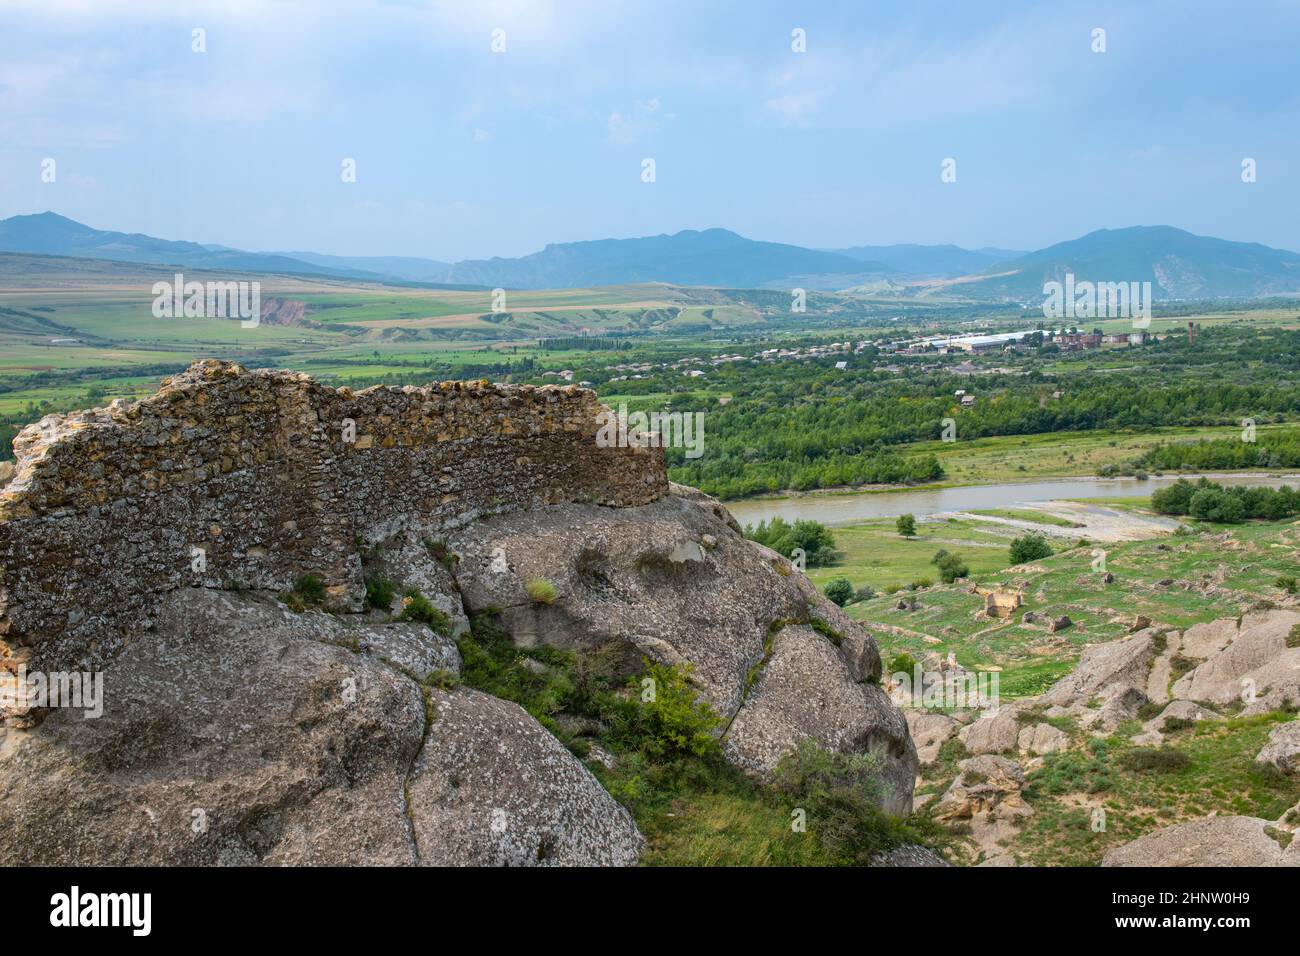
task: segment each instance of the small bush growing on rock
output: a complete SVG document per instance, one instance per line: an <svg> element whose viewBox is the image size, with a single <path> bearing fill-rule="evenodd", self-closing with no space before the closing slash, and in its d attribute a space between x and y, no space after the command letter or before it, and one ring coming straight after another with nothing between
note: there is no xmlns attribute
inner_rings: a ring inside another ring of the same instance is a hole
<svg viewBox="0 0 1300 956"><path fill-rule="evenodd" d="M437 633L445 635L450 633L450 619L445 613L436 607L417 590L411 590L404 596L398 618L403 621L424 623Z"/></svg>
<svg viewBox="0 0 1300 956"><path fill-rule="evenodd" d="M1295 594L1297 591L1297 578L1293 576L1281 576L1274 581L1276 586L1289 594Z"/></svg>
<svg viewBox="0 0 1300 956"><path fill-rule="evenodd" d="M691 664L672 666L648 662L646 674L641 679L633 678L628 687L637 695L642 705L635 721L644 734L643 748L656 755L691 754L700 758L720 754L719 742L712 732L723 722L707 703L699 699L689 684Z"/></svg>
<svg viewBox="0 0 1300 956"><path fill-rule="evenodd" d="M538 577L527 581L525 587L529 597L535 604L549 605L553 604L558 596L557 588L548 579Z"/></svg>
<svg viewBox="0 0 1300 956"><path fill-rule="evenodd" d="M1300 623L1291 628L1286 639L1286 646L1291 649L1300 647Z"/></svg>
<svg viewBox="0 0 1300 956"><path fill-rule="evenodd" d="M834 579L827 584L824 589L825 596L838 606L842 607L848 603L854 593L852 584L845 578L841 577Z"/></svg>
<svg viewBox="0 0 1300 956"><path fill-rule="evenodd" d="M844 636L829 623L820 617L811 616L808 623L811 628L831 642L834 646L839 647L843 645Z"/></svg>
<svg viewBox="0 0 1300 956"><path fill-rule="evenodd" d="M295 579L292 592L303 602L308 605L319 604L325 600L326 590L323 580L314 574L304 574Z"/></svg>
<svg viewBox="0 0 1300 956"><path fill-rule="evenodd" d="M880 778L880 758L873 753L841 754L821 748L810 739L804 738L793 752L784 756L776 769L774 785L791 804L805 809L813 831L821 843L834 857L855 865L867 865L873 855L904 843L920 842L919 836L900 821L885 814L879 807L883 787Z"/></svg>
<svg viewBox="0 0 1300 956"><path fill-rule="evenodd" d="M366 591L366 605L371 608L388 612L396 595L396 587L392 581L378 575L367 579L365 583Z"/></svg>
<svg viewBox="0 0 1300 956"><path fill-rule="evenodd" d="M917 663L914 657L908 653L903 652L894 656L891 660L889 666L889 674L905 673L910 676L914 673Z"/></svg>

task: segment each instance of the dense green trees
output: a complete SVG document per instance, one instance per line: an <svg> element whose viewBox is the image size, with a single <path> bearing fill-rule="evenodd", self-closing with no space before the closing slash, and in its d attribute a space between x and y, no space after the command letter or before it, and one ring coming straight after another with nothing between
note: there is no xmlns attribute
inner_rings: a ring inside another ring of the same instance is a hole
<svg viewBox="0 0 1300 956"><path fill-rule="evenodd" d="M1162 514L1188 516L1200 520L1227 523L1237 523L1250 518L1277 520L1300 513L1300 492L1286 485L1279 488L1226 486L1203 478L1194 483L1181 479L1168 487L1157 491L1151 497L1152 509Z"/></svg>
<svg viewBox="0 0 1300 956"><path fill-rule="evenodd" d="M756 526L746 526L745 536L769 547L788 558L796 559L796 549L802 549L805 567L815 567L831 564L841 556L835 549L833 536L829 529L820 523L810 519L800 519L791 524L778 516L767 522L761 522Z"/></svg>

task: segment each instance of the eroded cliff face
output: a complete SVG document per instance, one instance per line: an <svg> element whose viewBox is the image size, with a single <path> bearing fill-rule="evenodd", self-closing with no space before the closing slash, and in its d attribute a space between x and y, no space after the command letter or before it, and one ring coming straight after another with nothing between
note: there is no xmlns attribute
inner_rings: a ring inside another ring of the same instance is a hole
<svg viewBox="0 0 1300 956"><path fill-rule="evenodd" d="M877 754L886 809L909 812L917 759L905 722L878 686L880 664L875 639L816 591L783 557L745 539L724 506L692 489L668 484L659 448L598 448L599 404L588 390L449 383L424 388L329 390L297 375L203 361L142 402L51 419L21 434L18 472L0 496L0 683L18 669L103 671L103 717L88 720L80 711L8 709L0 733L0 862L610 864L635 863L644 842L633 820L581 762L520 707L457 684L460 656L451 635L482 619L522 648L542 644L612 661L625 677L643 672L646 660L691 667L693 688L720 716L723 754L762 780L804 738L836 752ZM329 586L325 608L295 615L275 597L305 572ZM406 588L416 589L446 615L448 634L394 617ZM398 587L392 606L361 611L365 579L379 575ZM542 577L554 598L538 602L527 585Z"/></svg>

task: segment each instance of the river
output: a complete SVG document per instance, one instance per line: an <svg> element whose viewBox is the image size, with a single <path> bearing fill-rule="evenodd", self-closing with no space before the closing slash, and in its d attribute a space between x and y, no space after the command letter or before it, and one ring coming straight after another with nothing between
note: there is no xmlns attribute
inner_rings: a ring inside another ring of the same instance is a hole
<svg viewBox="0 0 1300 956"><path fill-rule="evenodd" d="M1126 497L1146 497L1156 490L1172 484L1179 475L1145 479L1083 477L930 489L910 488L891 491L816 493L791 497L741 500L725 503L742 527L779 516L787 520L813 519L829 526L841 526L872 518L892 517L909 513L921 518L938 513L1008 508L1026 504L1063 499ZM1300 474L1278 478L1259 474L1208 474L1208 478L1225 485L1300 485Z"/></svg>

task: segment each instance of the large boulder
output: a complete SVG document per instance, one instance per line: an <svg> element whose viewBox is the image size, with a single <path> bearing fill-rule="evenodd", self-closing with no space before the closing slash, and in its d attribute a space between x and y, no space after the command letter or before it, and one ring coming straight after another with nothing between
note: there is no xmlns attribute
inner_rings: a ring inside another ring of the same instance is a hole
<svg viewBox="0 0 1300 956"><path fill-rule="evenodd" d="M1068 749L1071 740L1068 734L1044 722L1026 726L1021 729L1018 740L1019 750L1036 755L1043 755Z"/></svg>
<svg viewBox="0 0 1300 956"><path fill-rule="evenodd" d="M919 761L924 764L933 762L938 756L943 744L956 735L962 726L961 722L954 718L945 714L910 708L904 711L910 734L917 750Z"/></svg>
<svg viewBox="0 0 1300 956"><path fill-rule="evenodd" d="M1086 704L1094 698L1106 696L1116 688L1146 688L1148 676L1155 650L1154 632L1147 629L1121 641L1085 646L1075 670L1052 686L1043 696L1043 701L1049 705L1066 706L1073 704Z"/></svg>
<svg viewBox="0 0 1300 956"><path fill-rule="evenodd" d="M806 737L841 753L878 753L889 792L884 804L901 812L909 810L917 759L901 714L879 688L880 655L873 637L823 596L781 555L745 539L724 507L701 493L674 486L674 492L649 505L614 509L571 503L475 521L448 536L461 596L470 614L491 611L516 643L601 653L627 674L639 673L645 659L671 665L688 665L699 695L724 719L726 755L740 766L766 779L781 757Z"/></svg>
<svg viewBox="0 0 1300 956"><path fill-rule="evenodd" d="M9 865L191 865L238 864L387 865L466 861L464 843L473 839L478 859L502 860L496 845L475 828L472 837L440 827L437 802L408 800L408 787L442 775L462 783L459 806L510 809L499 788L512 787L514 800L534 805L526 833L575 832L575 846L531 857L533 862L631 862L642 842L626 814L564 748L542 746L545 731L521 713L492 725L478 750L463 746L464 724L484 724L482 702L467 692L434 696L436 720L429 720L424 689L411 677L411 664L436 662L451 671L460 665L449 640L421 627L427 648L416 647L415 625L388 626L316 613L295 614L273 601L192 588L163 601L153 630L133 636L103 674L103 716L87 719L78 710L53 709L36 726L6 729L0 737L0 862ZM534 768L541 757L563 787L545 786ZM590 834L599 834L606 846L592 850Z"/></svg>
<svg viewBox="0 0 1300 956"><path fill-rule="evenodd" d="M1004 706L994 711L987 711L958 732L958 737L968 752L974 755L1015 752L1019 745L1021 726L1014 707Z"/></svg>
<svg viewBox="0 0 1300 956"><path fill-rule="evenodd" d="M1300 720L1292 720L1277 727L1271 732L1268 741L1256 757L1256 764L1271 766L1285 773L1300 775Z"/></svg>
<svg viewBox="0 0 1300 956"><path fill-rule="evenodd" d="M935 806L934 817L941 820L970 820L996 811L998 817L1005 819L1030 815L1032 811L1020 794L1025 784L1025 774L1020 765L1013 760L997 755L987 754L963 760L958 765L960 773Z"/></svg>
<svg viewBox="0 0 1300 956"><path fill-rule="evenodd" d="M832 643L808 626L794 625L783 628L775 637L772 654L727 730L723 742L724 752L733 763L768 780L782 758L799 740L810 739L822 748L839 753L872 753L879 757L884 788L881 801L886 810L898 814L910 813L918 759L901 712L893 706L885 692L875 684L856 684Z"/></svg>
<svg viewBox="0 0 1300 956"><path fill-rule="evenodd" d="M518 705L466 688L449 691L432 690L433 721L430 736L410 776L409 795L413 834L424 864L441 866L634 865L644 841L629 813L613 801L587 769Z"/></svg>
<svg viewBox="0 0 1300 956"><path fill-rule="evenodd" d="M1261 670L1287 651L1287 640L1291 629L1300 623L1300 612L1287 609L1270 609L1245 615L1228 645L1215 653L1212 649L1218 642L1207 642L1206 648L1211 650L1204 662L1174 683L1173 697L1221 705L1251 697L1258 685ZM1227 632L1226 624L1217 634L1221 636ZM1285 679L1285 671L1273 676Z"/></svg>
<svg viewBox="0 0 1300 956"><path fill-rule="evenodd" d="M1271 822L1248 816L1219 816L1204 818L1159 829L1105 853L1101 866L1107 867L1229 867L1234 866L1267 867L1300 865L1300 856L1284 849Z"/></svg>

